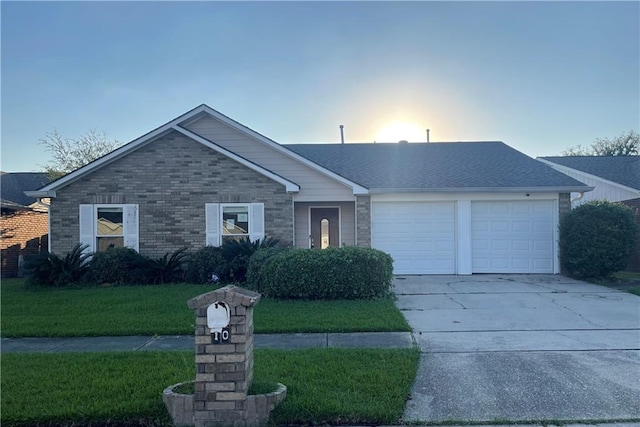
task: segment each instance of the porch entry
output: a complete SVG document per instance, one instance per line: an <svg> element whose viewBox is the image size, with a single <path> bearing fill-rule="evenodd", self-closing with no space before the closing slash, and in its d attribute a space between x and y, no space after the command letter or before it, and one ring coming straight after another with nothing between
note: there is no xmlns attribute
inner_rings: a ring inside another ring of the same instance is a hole
<svg viewBox="0 0 640 427"><path fill-rule="evenodd" d="M310 207L310 228L311 248L323 249L330 246L335 247L340 247L339 224L339 207L320 207L318 208Z"/></svg>

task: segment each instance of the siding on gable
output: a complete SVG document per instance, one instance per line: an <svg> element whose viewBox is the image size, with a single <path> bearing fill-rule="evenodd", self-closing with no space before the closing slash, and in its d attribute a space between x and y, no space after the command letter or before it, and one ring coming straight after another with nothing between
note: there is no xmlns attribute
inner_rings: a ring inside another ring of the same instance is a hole
<svg viewBox="0 0 640 427"><path fill-rule="evenodd" d="M103 167L58 191L57 197L51 200L51 234L52 252L63 255L79 242L79 205L100 203L139 204L139 252L147 256L158 257L183 247L197 249L205 246L205 203L264 203L265 234L289 245L293 244L293 223L292 194L287 194L284 186L176 132L171 133L151 142L115 162Z"/></svg>
<svg viewBox="0 0 640 427"><path fill-rule="evenodd" d="M346 245L351 246L355 245L355 202L315 203L295 202L295 233L296 239L295 246L302 248L309 248L309 237L310 233L309 224L309 207L339 207L341 220L341 232L340 236L342 245Z"/></svg>
<svg viewBox="0 0 640 427"><path fill-rule="evenodd" d="M352 189L304 165L290 157L232 128L210 116L207 116L188 124L184 127L197 134L295 183L301 187L300 191L296 196L296 201L351 201L355 200Z"/></svg>

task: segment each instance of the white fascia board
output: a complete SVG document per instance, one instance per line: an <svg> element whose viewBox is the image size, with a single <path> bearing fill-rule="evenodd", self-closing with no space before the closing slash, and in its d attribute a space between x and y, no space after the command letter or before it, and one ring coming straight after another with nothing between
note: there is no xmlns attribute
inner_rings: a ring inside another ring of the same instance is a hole
<svg viewBox="0 0 640 427"><path fill-rule="evenodd" d="M444 192L457 193L463 192L476 193L485 193L489 192L504 193L517 193L521 192L530 193L559 193L582 192L587 192L591 191L596 187L588 186L582 187L496 187L475 187L467 188L463 187L451 188L374 188L370 190L370 194L408 193L440 193Z"/></svg>
<svg viewBox="0 0 640 427"><path fill-rule="evenodd" d="M280 176L222 147L207 139L184 128L178 125L174 125L173 129L187 137L196 141L207 147L265 176L285 186L288 193L293 193L301 191L299 185Z"/></svg>
<svg viewBox="0 0 640 427"><path fill-rule="evenodd" d="M36 190L32 191L24 191L23 193L28 196L31 197L37 198L50 197L56 197L56 194L54 190L45 191L39 190Z"/></svg>
<svg viewBox="0 0 640 427"><path fill-rule="evenodd" d="M369 194L369 190L311 161L284 147L276 142L245 126L206 105L202 105L192 111L199 113L203 111L220 121L244 134L297 161L312 169L325 175L353 189L354 195ZM187 124L189 120L184 120L182 124ZM195 114L189 116L189 119L194 118Z"/></svg>
<svg viewBox="0 0 640 427"><path fill-rule="evenodd" d="M535 159L542 162L559 171L564 173L569 172L581 174L587 177L628 191L633 192L640 194L640 190L630 187L623 184L606 179L602 177L585 172L577 169L562 165L540 158Z"/></svg>

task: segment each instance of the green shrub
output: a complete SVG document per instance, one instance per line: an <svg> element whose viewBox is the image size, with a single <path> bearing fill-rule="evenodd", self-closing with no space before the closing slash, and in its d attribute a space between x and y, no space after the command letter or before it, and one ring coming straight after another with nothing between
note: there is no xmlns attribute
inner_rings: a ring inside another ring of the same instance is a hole
<svg viewBox="0 0 640 427"><path fill-rule="evenodd" d="M272 257L263 267L264 292L266 296L272 297L298 299L364 299L382 296L389 293L393 275L392 258L384 252L370 248L347 247L343 248L328 248L323 250L311 249L294 249Z"/></svg>
<svg viewBox="0 0 640 427"><path fill-rule="evenodd" d="M186 252L187 248L186 247L175 251L172 253L167 253L162 257L155 259L147 259L145 274L145 282L148 283L159 284L180 282L184 280L184 273L183 264L188 255Z"/></svg>
<svg viewBox="0 0 640 427"><path fill-rule="evenodd" d="M101 252L95 253L90 263L90 278L94 283L101 284L143 284L147 282L146 275L146 271L148 267L148 260L133 249L125 247L113 247Z"/></svg>
<svg viewBox="0 0 640 427"><path fill-rule="evenodd" d="M267 237L263 239L259 239L252 241L247 237L237 240L227 240L221 245L223 255L229 268L228 273L228 277L223 278L233 282L242 282L246 281L246 275L250 257L260 249L273 247L279 243L277 239Z"/></svg>
<svg viewBox="0 0 640 427"><path fill-rule="evenodd" d="M568 275L580 278L603 278L608 277L613 273L625 268L628 259L634 249L638 231L634 216L631 209L621 204L604 201L592 201L576 208L562 218L560 226L560 255L563 271Z"/></svg>
<svg viewBox="0 0 640 427"><path fill-rule="evenodd" d="M246 287L251 290L262 293L264 292L265 279L264 272L265 271L264 267L266 263L276 256L287 250L287 248L277 247L273 247L269 248L263 248L254 253L249 259L246 277Z"/></svg>
<svg viewBox="0 0 640 427"><path fill-rule="evenodd" d="M73 249L62 258L54 254L49 254L33 260L27 267L27 271L29 275L29 282L34 285L46 287L62 287L70 285L77 284L83 280L88 270L87 258L92 254L83 254L83 252L88 246L77 244Z"/></svg>
<svg viewBox="0 0 640 427"><path fill-rule="evenodd" d="M190 283L196 283L203 284L212 282L212 277L214 273L219 280L225 281L228 276L228 265L222 253L222 249L219 247L206 246L191 254L185 273L185 280Z"/></svg>

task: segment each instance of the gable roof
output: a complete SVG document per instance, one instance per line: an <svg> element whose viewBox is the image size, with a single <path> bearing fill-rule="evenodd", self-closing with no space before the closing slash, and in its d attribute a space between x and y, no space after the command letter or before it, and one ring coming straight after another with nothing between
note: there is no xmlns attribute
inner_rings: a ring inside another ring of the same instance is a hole
<svg viewBox="0 0 640 427"><path fill-rule="evenodd" d="M594 189L553 169L500 142L457 142L453 143L390 143L314 144L302 144L284 145L289 149L375 192L442 191L513 191L550 192L589 191Z"/></svg>
<svg viewBox="0 0 640 427"><path fill-rule="evenodd" d="M182 126L197 120L205 115L216 118L234 129L245 134L258 141L333 179L353 188L354 194L360 194L367 193L367 189L289 150L272 140L220 113L205 104L200 105L165 124L130 142L118 148L104 156L35 191L29 193L34 197L55 197L55 191L77 180L103 166L117 160L140 147L172 131L177 131L214 150L237 161L242 164L286 186L287 192L297 192L301 189L297 184L238 155L205 138L190 131Z"/></svg>
<svg viewBox="0 0 640 427"><path fill-rule="evenodd" d="M539 160L550 162L605 179L609 181L629 187L636 190L640 190L640 156L551 156L547 157L538 157Z"/></svg>
<svg viewBox="0 0 640 427"><path fill-rule="evenodd" d="M285 186L288 192L296 192L300 189L297 184L258 165L182 127L181 124L214 110L203 104L165 124L95 160L88 164L35 191L28 192L32 197L55 197L56 191L74 182L98 169L119 159L139 148L171 132L176 131L234 160L255 171L264 175Z"/></svg>
<svg viewBox="0 0 640 427"><path fill-rule="evenodd" d="M36 172L26 172L10 173L0 172L0 196L3 205L13 205L28 206L36 202L36 198L27 196L23 191L31 191L36 190L47 184L51 181L46 173Z"/></svg>

